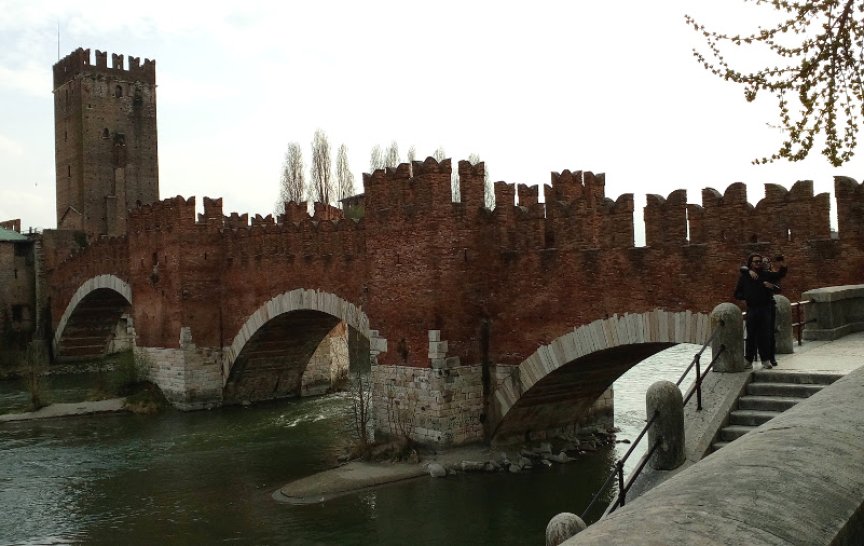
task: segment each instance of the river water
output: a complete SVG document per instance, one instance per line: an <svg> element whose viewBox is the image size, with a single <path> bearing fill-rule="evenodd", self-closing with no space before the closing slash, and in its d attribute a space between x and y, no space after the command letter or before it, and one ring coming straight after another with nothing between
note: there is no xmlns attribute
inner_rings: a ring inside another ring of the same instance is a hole
<svg viewBox="0 0 864 546"><path fill-rule="evenodd" d="M291 506L275 502L270 495L285 483L330 467L341 449L346 430L347 399L340 394L323 397L187 413L169 412L156 416L110 415L0 424L0 545L80 544L84 545L151 544L422 545L543 544L545 527L551 517L564 510L580 514L628 444L620 443L583 456L573 463L517 474L457 474L444 479L421 478L308 506ZM656 379L676 380L699 347L678 345L638 365L615 383L616 424L621 428L618 440L633 438L644 424L644 391ZM52 397L70 400L86 388L86 375L74 378L52 378ZM0 382L0 412L20 403L25 398L16 382Z"/></svg>

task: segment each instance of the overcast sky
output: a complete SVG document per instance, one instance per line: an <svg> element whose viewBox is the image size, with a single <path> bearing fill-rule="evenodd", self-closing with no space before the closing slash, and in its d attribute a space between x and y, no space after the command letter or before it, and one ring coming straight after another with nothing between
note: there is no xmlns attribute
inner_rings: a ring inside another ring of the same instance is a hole
<svg viewBox="0 0 864 546"><path fill-rule="evenodd" d="M359 187L373 146L397 141L403 158L412 144L423 159L441 145L454 162L478 153L495 181L548 184L551 171L582 170L606 173L608 198L634 192L640 210L648 192L665 196L679 188L687 189L690 203L701 203L701 189L710 186L722 191L736 181L746 182L751 204L762 198L766 181L789 188L798 180L813 179L817 192L833 192L833 175L859 176L861 159L835 170L817 152L804 163L752 166L751 159L774 152L783 135L776 129L776 103L767 95L755 104L745 103L742 90L710 75L692 58L691 49L702 45L698 35L683 22L685 12L720 30L752 30L763 8L735 0L620 0L616 2L419 2L392 1L172 2L157 0L136 4L96 1L1 0L0 8L0 219L21 218L24 226L55 228L52 65L61 57L80 47L157 60L160 197L175 196L224 197L225 212L271 213L278 194L279 175L288 143L300 142L308 166L313 132L321 127L335 148L344 143Z"/></svg>

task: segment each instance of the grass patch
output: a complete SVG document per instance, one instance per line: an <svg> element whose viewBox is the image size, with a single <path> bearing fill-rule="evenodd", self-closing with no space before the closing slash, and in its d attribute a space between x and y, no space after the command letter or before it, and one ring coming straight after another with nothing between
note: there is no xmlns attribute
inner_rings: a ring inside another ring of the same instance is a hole
<svg viewBox="0 0 864 546"><path fill-rule="evenodd" d="M126 398L124 406L130 412L141 415L150 415L159 413L170 407L170 405L159 388L154 384L146 381L142 381L129 386L130 393Z"/></svg>

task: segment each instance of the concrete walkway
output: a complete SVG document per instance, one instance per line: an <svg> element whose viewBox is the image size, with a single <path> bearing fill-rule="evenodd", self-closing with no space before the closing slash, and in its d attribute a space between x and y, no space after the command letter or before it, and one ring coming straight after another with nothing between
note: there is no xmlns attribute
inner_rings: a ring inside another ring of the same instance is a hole
<svg viewBox="0 0 864 546"><path fill-rule="evenodd" d="M864 332L857 332L833 341L806 341L800 346L794 345L795 354L778 355L778 370L816 372L847 373L864 365Z"/></svg>

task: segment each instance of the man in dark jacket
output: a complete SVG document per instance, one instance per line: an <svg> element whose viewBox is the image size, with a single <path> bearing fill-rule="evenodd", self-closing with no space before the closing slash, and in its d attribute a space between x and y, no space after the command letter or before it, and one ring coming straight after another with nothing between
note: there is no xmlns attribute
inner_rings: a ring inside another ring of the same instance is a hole
<svg viewBox="0 0 864 546"><path fill-rule="evenodd" d="M750 366L758 354L764 369L770 369L777 364L774 352L774 338L773 331L774 327L775 305L773 294L779 290L778 282L785 276L787 268L784 263L777 272L764 269L765 261L761 255L755 254L749 256L746 268L742 268L735 291L735 298L746 300L747 306L745 357ZM778 262L783 263L783 256L778 256Z"/></svg>

